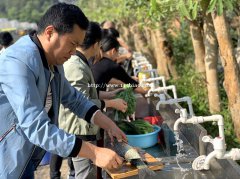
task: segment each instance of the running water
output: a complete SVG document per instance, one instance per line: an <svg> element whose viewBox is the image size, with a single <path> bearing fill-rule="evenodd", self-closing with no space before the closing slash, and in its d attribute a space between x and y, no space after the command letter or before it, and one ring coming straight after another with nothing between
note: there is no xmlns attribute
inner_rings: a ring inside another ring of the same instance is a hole
<svg viewBox="0 0 240 179"><path fill-rule="evenodd" d="M178 132L174 132L176 142L177 143L173 144L177 146L177 150L176 159L178 165L181 171L181 172L185 172L191 170L188 168L183 168L180 166L179 159L183 158L187 156L184 151L183 142L179 137L179 133Z"/></svg>

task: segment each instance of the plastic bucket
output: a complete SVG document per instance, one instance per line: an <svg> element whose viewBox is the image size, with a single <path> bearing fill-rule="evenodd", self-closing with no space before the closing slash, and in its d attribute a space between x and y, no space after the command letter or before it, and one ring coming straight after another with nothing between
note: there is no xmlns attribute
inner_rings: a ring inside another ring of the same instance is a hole
<svg viewBox="0 0 240 179"><path fill-rule="evenodd" d="M154 125L153 128L154 126L154 132L148 133L149 134L132 135L126 135L128 140L129 145L136 147L144 148L148 148L154 146L158 141L158 134L161 129L159 126Z"/></svg>
<svg viewBox="0 0 240 179"><path fill-rule="evenodd" d="M146 116L148 117L144 117L144 120L149 122L150 124L155 125L159 125L160 126L162 124L163 120L161 116Z"/></svg>

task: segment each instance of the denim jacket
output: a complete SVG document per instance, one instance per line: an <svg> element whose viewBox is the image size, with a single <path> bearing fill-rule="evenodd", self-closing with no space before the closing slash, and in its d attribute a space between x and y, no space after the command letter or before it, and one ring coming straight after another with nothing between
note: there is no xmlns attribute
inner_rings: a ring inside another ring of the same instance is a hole
<svg viewBox="0 0 240 179"><path fill-rule="evenodd" d="M44 108L50 77L50 73L48 69L44 67L39 51L35 43L31 40L29 36L24 36L0 55L0 179L14 179L21 178L24 171L30 160L35 159L34 167L36 168L44 153L40 152L43 150L65 157L69 156L73 149L77 136L65 133L54 124L58 119L58 112L60 103L82 118L86 117L86 115L94 105L92 102L88 101L86 97L71 86L65 78L62 66L54 66L57 70L52 81L53 113L51 120Z"/></svg>

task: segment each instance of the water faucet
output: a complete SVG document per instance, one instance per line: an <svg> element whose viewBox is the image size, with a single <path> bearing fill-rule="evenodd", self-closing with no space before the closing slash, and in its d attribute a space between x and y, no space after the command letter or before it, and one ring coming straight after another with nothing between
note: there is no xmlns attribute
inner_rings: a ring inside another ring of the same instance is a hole
<svg viewBox="0 0 240 179"><path fill-rule="evenodd" d="M197 124L210 121L215 122L219 123L218 124L219 132L219 137L223 138L225 141L224 136L224 126L223 117L220 115L204 116L206 117L200 116L193 116L195 115L190 116L190 118L185 119L187 120L182 120L181 117L181 111L180 114L180 118L176 120L176 122L174 124L174 131L178 131L178 127L179 123L188 123Z"/></svg>
<svg viewBox="0 0 240 179"><path fill-rule="evenodd" d="M166 83L165 78L164 76L158 76L160 77L155 77L149 78L144 80L145 83L149 84L150 88L145 96L146 97L150 97L151 95L151 93L165 91L168 89L172 89L174 91L173 93L175 96L176 98L176 87L174 90L175 85L173 88L173 85L171 86L166 87ZM156 83L157 81L161 81L163 86L161 87L156 87Z"/></svg>
<svg viewBox="0 0 240 179"><path fill-rule="evenodd" d="M215 137L214 139L210 136L203 136L202 141L204 142L208 142L212 143L214 150L206 156L204 155L202 155L196 158L193 162L192 166L194 170L209 170L210 166L210 162L215 158L220 159L226 159L239 160L240 158L240 149L235 148L231 149L231 151L226 152L226 146L224 132L224 121L222 116L220 115L211 115L213 116L208 116L204 117L200 116L195 116L190 119L192 123L201 123L209 121L213 121L218 123L219 132L219 136Z"/></svg>
<svg viewBox="0 0 240 179"><path fill-rule="evenodd" d="M135 66L133 70L134 76L137 76L140 71L145 68L148 68L146 69L151 70L152 69L152 65L147 61L145 62L140 62L136 64L138 65Z"/></svg>
<svg viewBox="0 0 240 179"><path fill-rule="evenodd" d="M136 75L140 72L141 68L140 66L136 66L136 68L135 66L133 70L134 76L138 76Z"/></svg>
<svg viewBox="0 0 240 179"><path fill-rule="evenodd" d="M136 58L142 56L141 52L138 52L134 51L133 54L133 58Z"/></svg>
<svg viewBox="0 0 240 179"><path fill-rule="evenodd" d="M141 70L141 72L145 73L149 73L151 77L151 78L155 78L159 76L158 73L157 69L149 69L147 70Z"/></svg>
<svg viewBox="0 0 240 179"><path fill-rule="evenodd" d="M188 96L183 97L181 98L177 98L176 94L174 99L166 99L166 97L164 93L159 93L161 94L154 94L155 97L159 97L159 101L156 106L156 110L159 110L160 105L163 104L173 104L181 102L187 102L188 106L189 114L191 117L194 116L194 113L192 105L192 101L190 97ZM178 112L177 110L176 112Z"/></svg>
<svg viewBox="0 0 240 179"><path fill-rule="evenodd" d="M226 148L225 139L221 137L217 137L213 139L205 139L209 137L208 136L204 136L202 139L202 140L207 141L213 144L214 151L213 151L206 156L207 155L202 155L198 157L193 161L192 168L195 170L209 170L210 168L210 163L214 158L219 159L225 159L240 160L240 149L236 148L232 148L230 151L226 151Z"/></svg>
<svg viewBox="0 0 240 179"><path fill-rule="evenodd" d="M175 121L174 126L174 131L178 131L178 127L180 123L186 123L186 122L188 118L187 110L184 108L180 109L177 109L176 108L175 113L179 113L180 115L180 117Z"/></svg>
<svg viewBox="0 0 240 179"><path fill-rule="evenodd" d="M176 99L177 99L177 94L175 85L165 86L166 85L165 80L165 78L163 77L157 77L156 80L162 80L163 82L163 87L154 88L150 88L145 96L148 97L152 94L150 93L159 92L157 93L164 92L166 93L168 90L172 90L173 94L173 98ZM154 96L157 97L157 95Z"/></svg>

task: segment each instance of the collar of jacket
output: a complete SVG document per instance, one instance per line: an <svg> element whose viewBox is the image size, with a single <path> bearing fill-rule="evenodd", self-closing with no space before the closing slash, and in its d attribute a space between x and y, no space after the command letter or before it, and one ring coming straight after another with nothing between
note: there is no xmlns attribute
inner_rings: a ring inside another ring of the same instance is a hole
<svg viewBox="0 0 240 179"><path fill-rule="evenodd" d="M90 67L87 59L80 51L76 50L76 54L74 55L76 55L82 59L82 61L83 61Z"/></svg>
<svg viewBox="0 0 240 179"><path fill-rule="evenodd" d="M32 34L29 34L29 36L34 43L35 43L38 48L40 54L44 67L48 69L49 70L50 70L49 67L44 51L41 43L38 38L36 33ZM57 71L58 73L58 70L56 66L54 66L54 71Z"/></svg>

